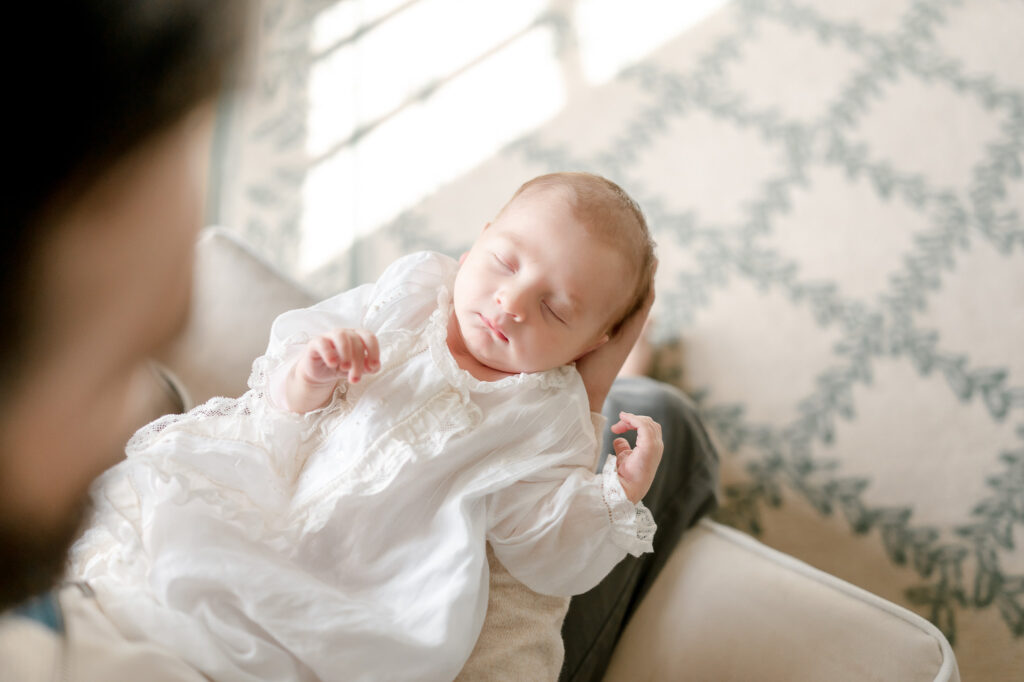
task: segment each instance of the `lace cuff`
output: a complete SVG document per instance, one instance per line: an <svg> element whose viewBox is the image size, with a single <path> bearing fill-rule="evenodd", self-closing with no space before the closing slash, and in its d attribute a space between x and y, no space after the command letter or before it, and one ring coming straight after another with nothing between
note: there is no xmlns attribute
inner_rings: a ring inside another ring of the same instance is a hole
<svg viewBox="0 0 1024 682"><path fill-rule="evenodd" d="M635 557L653 551L652 541L657 527L649 510L640 502L634 505L627 497L619 479L616 469L616 455L609 454L602 472L602 494L607 507L612 528L612 542Z"/></svg>
<svg viewBox="0 0 1024 682"><path fill-rule="evenodd" d="M284 366L289 366L298 356L301 350L310 339L307 333L292 334L275 348L268 349L268 351L253 362L249 378L247 382L250 389L263 393L267 393L271 390L269 386L271 378Z"/></svg>
<svg viewBox="0 0 1024 682"><path fill-rule="evenodd" d="M340 381L327 404L321 407L306 413L292 413L288 406L285 391L285 384L288 373L294 365L310 338L305 332L288 337L275 352L270 352L254 361L248 382L250 388L263 396L273 409L300 417L313 417L332 410L337 402L346 394L347 382Z"/></svg>
<svg viewBox="0 0 1024 682"><path fill-rule="evenodd" d="M339 380L330 398L326 404L318 408L303 413L293 412L288 404L286 389L286 383L290 372L296 361L293 359L291 363L281 365L271 373L267 384L266 397L273 407L281 411L299 415L316 415L322 412L331 411L337 401L344 397L348 384L343 380Z"/></svg>

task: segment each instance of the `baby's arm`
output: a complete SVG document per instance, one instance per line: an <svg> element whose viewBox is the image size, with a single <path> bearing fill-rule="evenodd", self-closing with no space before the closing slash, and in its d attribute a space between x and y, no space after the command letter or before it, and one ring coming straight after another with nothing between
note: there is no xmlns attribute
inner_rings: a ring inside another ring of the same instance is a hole
<svg viewBox="0 0 1024 682"><path fill-rule="evenodd" d="M612 432L618 434L631 430L637 430L636 447L631 449L625 438L618 438L613 442L616 458L616 472L628 499L635 505L645 496L653 482L663 451L663 445L660 425L649 417L620 412L620 420L610 428Z"/></svg>
<svg viewBox="0 0 1024 682"><path fill-rule="evenodd" d="M374 334L365 330L339 328L315 338L308 342L300 356L286 376L284 390L288 410L299 413L305 413L322 407L328 403L339 380L346 377L350 383L357 383L362 375L378 371L380 367L378 342Z"/></svg>
<svg viewBox="0 0 1024 682"><path fill-rule="evenodd" d="M640 501L651 485L662 454L661 431L659 425L648 417L621 412L621 419L612 428L614 433L637 430L637 446L631 449L625 439L618 439L615 445L616 456L609 456L602 473L593 472L593 440L588 437L590 447L579 449L579 455L556 466L539 471L489 496L488 538L498 558L512 575L536 592L552 595L570 595L582 593L594 586L628 553L636 556L651 551L655 525L650 513Z"/></svg>

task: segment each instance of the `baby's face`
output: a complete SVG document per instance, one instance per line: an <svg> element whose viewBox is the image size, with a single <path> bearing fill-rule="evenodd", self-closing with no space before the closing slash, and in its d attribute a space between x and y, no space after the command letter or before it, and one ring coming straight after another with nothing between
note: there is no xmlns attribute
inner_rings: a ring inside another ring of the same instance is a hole
<svg viewBox="0 0 1024 682"><path fill-rule="evenodd" d="M508 373L543 371L566 364L605 342L612 315L623 308L633 285L624 259L614 247L591 237L574 214L568 201L560 190L542 189L519 196L494 223L488 225L463 260L454 284L454 314L467 351L482 365Z"/></svg>

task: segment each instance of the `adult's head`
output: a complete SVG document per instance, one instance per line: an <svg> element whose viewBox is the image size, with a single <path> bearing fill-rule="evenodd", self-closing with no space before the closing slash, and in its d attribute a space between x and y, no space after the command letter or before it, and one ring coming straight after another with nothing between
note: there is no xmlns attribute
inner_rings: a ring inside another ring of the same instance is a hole
<svg viewBox="0 0 1024 682"><path fill-rule="evenodd" d="M245 35L244 0L76 0L72 2L25 4L1 49L9 94L7 161L10 178L2 193L4 222L0 250L0 532L0 609L50 585L62 568L65 551L79 525L91 479L121 456L129 427L127 417L144 358L174 334L185 318L189 298L193 242L202 217L209 136L216 95L235 78Z"/></svg>

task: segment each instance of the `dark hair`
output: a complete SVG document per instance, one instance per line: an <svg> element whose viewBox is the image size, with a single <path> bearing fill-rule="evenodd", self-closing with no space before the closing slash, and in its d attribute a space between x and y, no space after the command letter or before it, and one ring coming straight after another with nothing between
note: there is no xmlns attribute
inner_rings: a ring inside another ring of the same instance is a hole
<svg viewBox="0 0 1024 682"><path fill-rule="evenodd" d="M0 391L6 391L15 377L17 358L31 332L28 313L32 308L30 277L41 246L63 212L129 151L166 129L238 78L247 32L246 0L70 0L22 3L12 18L0 51L5 70L4 87L9 92L4 161L9 170L2 194L3 225L0 248L0 321L5 347L0 350Z"/></svg>

